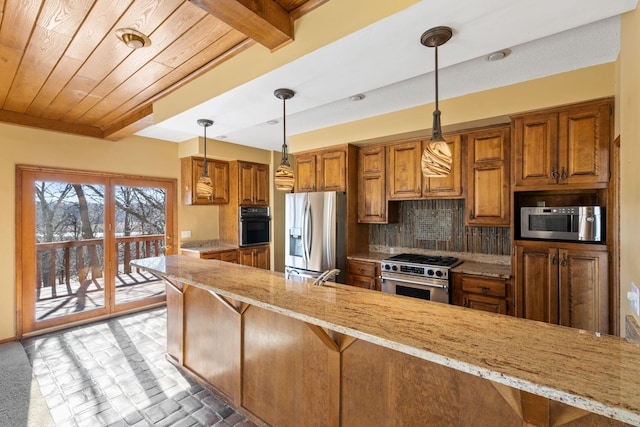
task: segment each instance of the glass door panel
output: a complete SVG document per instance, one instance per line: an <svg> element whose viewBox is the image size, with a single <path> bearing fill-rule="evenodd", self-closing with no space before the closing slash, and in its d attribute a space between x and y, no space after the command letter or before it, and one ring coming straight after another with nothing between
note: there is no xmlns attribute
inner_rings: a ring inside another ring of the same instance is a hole
<svg viewBox="0 0 640 427"><path fill-rule="evenodd" d="M32 290L35 294L35 323L44 322L106 308L105 294L105 189L104 185L41 180L34 180L35 252L35 282Z"/></svg>
<svg viewBox="0 0 640 427"><path fill-rule="evenodd" d="M165 255L165 243L167 192L165 188L127 185L114 185L115 217L114 224L117 266L117 271L115 275L115 305L128 305L143 300L163 300L165 293L165 286L163 281L158 277L148 272L131 267L130 262L136 259Z"/></svg>

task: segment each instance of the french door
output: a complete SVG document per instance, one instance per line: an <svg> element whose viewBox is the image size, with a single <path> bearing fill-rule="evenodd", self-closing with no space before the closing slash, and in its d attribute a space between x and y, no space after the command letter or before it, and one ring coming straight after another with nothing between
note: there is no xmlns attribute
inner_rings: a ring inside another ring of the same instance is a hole
<svg viewBox="0 0 640 427"><path fill-rule="evenodd" d="M16 243L17 253L18 336L39 330L71 324L164 302L165 298L164 284L157 276L130 267L130 260L173 253L173 240L176 228L175 209L175 197L176 179L147 178L22 166L18 166L16 176L17 187L16 220L17 239Z"/></svg>

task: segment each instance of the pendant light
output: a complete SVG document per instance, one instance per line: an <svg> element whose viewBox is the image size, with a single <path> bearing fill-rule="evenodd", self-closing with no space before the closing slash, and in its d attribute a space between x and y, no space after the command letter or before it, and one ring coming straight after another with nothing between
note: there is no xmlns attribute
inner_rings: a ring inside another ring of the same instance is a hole
<svg viewBox="0 0 640 427"><path fill-rule="evenodd" d="M198 125L204 127L204 154L203 167L202 172L198 180L196 187L196 193L197 197L201 197L211 199L213 196L214 190L211 179L208 172L207 149L207 144L206 129L214 123L212 120L206 119L197 120Z"/></svg>
<svg viewBox="0 0 640 427"><path fill-rule="evenodd" d="M288 158L287 145L286 141L287 137L286 132L286 100L291 99L295 93L292 89L281 88L274 91L274 95L283 101L283 139L281 163L276 170L274 179L276 190L291 191L294 186L294 172L289 162Z"/></svg>
<svg viewBox="0 0 640 427"><path fill-rule="evenodd" d="M440 26L429 29L422 34L420 41L425 47L435 47L435 110L433 114L432 136L430 141L427 144L423 152L421 162L421 168L424 176L429 177L445 177L451 172L452 162L452 153L442 134L438 94L438 47L447 42L452 36L452 29L444 26Z"/></svg>

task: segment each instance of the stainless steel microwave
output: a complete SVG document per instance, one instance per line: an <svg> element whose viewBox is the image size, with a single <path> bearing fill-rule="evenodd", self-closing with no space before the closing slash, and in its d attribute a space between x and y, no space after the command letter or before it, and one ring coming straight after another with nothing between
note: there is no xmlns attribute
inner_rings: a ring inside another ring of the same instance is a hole
<svg viewBox="0 0 640 427"><path fill-rule="evenodd" d="M565 207L521 207L520 236L524 238L593 242L601 242L604 238L603 222L604 218L604 208L597 206L569 206Z"/></svg>

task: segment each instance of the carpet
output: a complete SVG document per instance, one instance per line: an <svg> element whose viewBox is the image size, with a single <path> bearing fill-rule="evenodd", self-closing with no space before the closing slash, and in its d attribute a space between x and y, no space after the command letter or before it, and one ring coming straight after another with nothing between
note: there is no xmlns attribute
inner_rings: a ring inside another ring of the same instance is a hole
<svg viewBox="0 0 640 427"><path fill-rule="evenodd" d="M46 427L55 425L50 415L49 410L32 373L32 368L22 345L18 342L10 342L0 345L0 427L9 427Z"/></svg>

